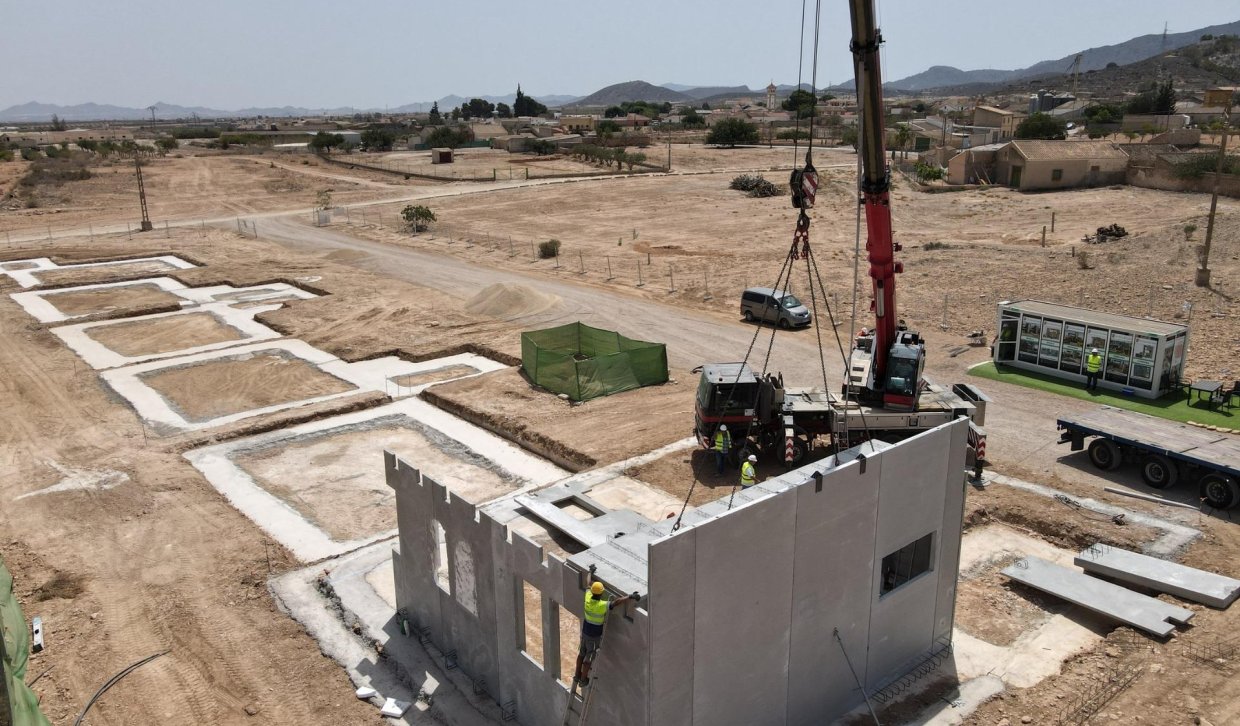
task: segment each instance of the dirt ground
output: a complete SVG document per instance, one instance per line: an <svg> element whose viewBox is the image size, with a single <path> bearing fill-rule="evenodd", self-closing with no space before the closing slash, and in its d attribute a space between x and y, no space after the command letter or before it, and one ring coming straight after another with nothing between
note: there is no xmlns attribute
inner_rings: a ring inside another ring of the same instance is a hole
<svg viewBox="0 0 1240 726"><path fill-rule="evenodd" d="M93 709L91 723L374 723L374 707L356 702L347 679L295 622L278 611L265 586L269 577L295 567L290 555L229 506L179 455L179 442L146 439L134 411L104 387L59 340L3 295L0 299L0 398L8 425L1 429L0 552L14 572L25 613L44 617L50 647L32 661L32 672L57 666L35 686L54 724L67 724L104 675L150 653L171 649L169 655L134 673ZM1193 302L1190 375L1224 375L1233 367L1237 332L1228 297L1238 278L1240 202L1222 199L1212 265L1217 291L1192 288L1193 248L1204 232L1185 243L1182 224L1201 227L1209 197L1119 187L1048 194L1019 194L1000 189L928 196L899 181L893 207L907 271L900 281L902 316L930 337L930 374L955 377L987 355L983 348L950 355L974 327L993 333L996 301L1012 297L1035 297L1173 319ZM708 313L722 325L735 325L735 296L745 285L770 284L789 243L793 218L785 198L754 200L727 189L730 172L551 184L432 200L439 228L417 237L375 225L333 221L332 228L387 244L451 255L480 267L534 273L534 278L618 291L635 300ZM62 261L181 252L205 267L166 273L188 284L249 284L281 280L328 293L259 316L268 325L350 361L390 352L417 360L470 350L516 361L522 322L466 310L467 300L367 269L366 254L348 250L313 254L215 229L173 228L169 235L61 238L0 249L2 260L50 254ZM433 387L426 398L580 468L624 459L690 435L695 375L678 365L672 383L574 405L533 388L513 369ZM377 175L265 157L189 156L153 161L147 179L155 213L185 219L309 207L328 184L341 205L434 188ZM1148 652L1145 674L1105 708L1105 722L1190 723L1198 715L1217 725L1240 720L1240 686L1230 664L1201 665L1184 656L1183 640L1228 637L1240 626L1240 612L1195 608L1194 626ZM1099 499L1103 483L1140 488L1131 472L1099 477L1054 444L1053 416L1084 404L995 383L989 446L998 471ZM1068 548L1100 541L1136 547L1150 532L1097 519L1061 503L993 486L969 493L969 526L995 520ZM824 151L815 161L827 171L814 218L814 251L837 312L850 314L854 206L850 196L852 153ZM967 723L1053 723L1064 704L1104 676L1128 651L1111 642L1067 662L1060 676L987 702ZM124 167L67 186L65 201L0 213L4 230L81 227L137 217ZM1052 606L983 576L961 586L960 624L1001 641ZM716 477L710 456L690 449L630 472L677 497L697 478L692 503L722 496L735 472ZM1240 534L1229 520L1189 513L1187 521L1205 533L1183 556L1186 563L1236 576ZM673 167L686 171L787 167L791 150L701 150L673 148ZM63 294L51 299L66 312L168 304L150 289ZM129 476L123 485L12 500L63 478L56 466ZM270 390L248 389L232 404L213 391L185 389L201 416L252 405ZM1134 236L1089 249L1089 270L1078 267L1079 236L1116 221ZM560 260L533 261L527 245L555 236L563 242ZM1165 507L1111 497L1124 506L1168 517ZM1057 231L1040 247L1041 227L1054 211ZM710 335L708 327L685 327L686 340ZM350 457L345 454L323 465L332 472ZM801 267L792 290L807 291ZM544 534L549 550L569 551ZM315 511L332 500L327 486ZM939 329L947 296L947 330ZM635 287L639 261L645 286Z"/></svg>
<svg viewBox="0 0 1240 726"><path fill-rule="evenodd" d="M142 375L143 382L172 404L187 420L196 423L255 409L355 390L353 385L324 372L307 362L278 350L270 350L209 360L150 372Z"/></svg>
<svg viewBox="0 0 1240 726"><path fill-rule="evenodd" d="M126 309L154 308L179 303L181 298L153 284L144 283L138 284L78 291L53 292L43 297L63 314L71 316L81 316Z"/></svg>
<svg viewBox="0 0 1240 726"><path fill-rule="evenodd" d="M127 356L152 355L181 350L192 347L242 339L242 333L211 313L189 313L135 322L122 322L85 329L87 336L116 353Z"/></svg>

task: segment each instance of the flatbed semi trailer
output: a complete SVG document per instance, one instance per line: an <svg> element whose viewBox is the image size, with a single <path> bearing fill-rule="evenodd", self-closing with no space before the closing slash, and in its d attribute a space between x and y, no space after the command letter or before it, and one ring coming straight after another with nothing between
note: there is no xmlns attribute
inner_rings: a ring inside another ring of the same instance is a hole
<svg viewBox="0 0 1240 726"><path fill-rule="evenodd" d="M1060 443L1070 443L1072 452L1087 448L1090 461L1099 469L1111 471L1126 463L1137 463L1144 481L1153 488L1164 489L1183 483L1197 485L1201 499L1216 509L1231 509L1240 504L1240 437L1104 405L1098 409L1082 415L1062 418L1056 422L1061 434Z"/></svg>

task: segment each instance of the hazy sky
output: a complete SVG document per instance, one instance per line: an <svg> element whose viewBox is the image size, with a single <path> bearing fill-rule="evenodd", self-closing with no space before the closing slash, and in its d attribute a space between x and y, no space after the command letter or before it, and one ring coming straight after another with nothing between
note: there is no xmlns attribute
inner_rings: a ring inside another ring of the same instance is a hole
<svg viewBox="0 0 1240 726"><path fill-rule="evenodd" d="M528 93L586 94L610 84L630 80L708 85L791 83L796 81L801 3L792 0L622 0L615 2L500 2L489 0L245 0L186 2L179 0L2 0L0 7L5 29L0 42L0 108L28 101L71 104L90 101L140 107L159 102L227 108L277 105L383 107L456 95L508 93L520 83ZM1015 68L1149 33L1186 31L1240 19L1237 0L1049 0L981 3L974 0L877 0L885 40L884 77L890 81L936 66ZM823 0L819 85L846 79L851 72L848 51L848 4L843 0Z"/></svg>

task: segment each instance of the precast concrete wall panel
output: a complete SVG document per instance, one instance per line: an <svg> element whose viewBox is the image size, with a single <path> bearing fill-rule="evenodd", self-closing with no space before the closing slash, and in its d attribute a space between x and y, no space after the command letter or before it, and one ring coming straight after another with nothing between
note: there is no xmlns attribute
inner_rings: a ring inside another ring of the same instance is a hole
<svg viewBox="0 0 1240 726"><path fill-rule="evenodd" d="M947 479L952 437L951 428L963 426L958 423L932 430L903 441L898 448L881 454L882 469L880 480L877 535L874 548L874 562L880 565L873 570L870 593L873 600L866 687L871 690L881 687L915 656L932 648L939 591L940 556L944 537L943 526L945 503L944 483ZM930 558L932 571L924 573L880 597L881 559L930 533L934 533ZM947 537L960 537L957 531L947 533Z"/></svg>
<svg viewBox="0 0 1240 726"><path fill-rule="evenodd" d="M820 492L812 482L785 493L797 498L797 507L788 705L789 726L819 725L834 714L843 713L859 703L862 696L833 631L837 628L859 678L865 680L873 570L877 567L873 556L880 466L870 460L863 475L856 461L825 475Z"/></svg>
<svg viewBox="0 0 1240 726"><path fill-rule="evenodd" d="M947 480L944 495L943 515L938 562L938 596L935 611L935 621L932 639L938 641L950 638L954 621L954 614L959 567L961 540L967 483L965 475L968 431L968 423L958 422L950 427L950 444L947 448Z"/></svg>
<svg viewBox="0 0 1240 726"><path fill-rule="evenodd" d="M797 497L786 491L784 496L775 496L749 504L697 527L697 572L695 596L693 724L700 726L754 725L779 726L786 722L789 646Z"/></svg>
<svg viewBox="0 0 1240 726"><path fill-rule="evenodd" d="M697 529L690 528L670 537L652 543L649 550L650 618L651 641L650 664L650 723L654 726L669 726L692 723L694 675L694 647Z"/></svg>

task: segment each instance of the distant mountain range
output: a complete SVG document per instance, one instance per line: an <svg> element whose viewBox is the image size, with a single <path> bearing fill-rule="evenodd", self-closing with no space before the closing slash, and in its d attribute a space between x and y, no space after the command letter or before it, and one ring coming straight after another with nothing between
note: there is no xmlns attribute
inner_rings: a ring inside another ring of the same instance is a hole
<svg viewBox="0 0 1240 726"><path fill-rule="evenodd" d="M639 80L610 85L586 96L557 94L533 95L537 100L551 108L576 107L605 107L629 101L667 102L696 105L740 97L763 98L766 86L754 90L746 86L697 86L675 83L656 85ZM1078 53L1043 62L1018 70L984 69L966 71L948 66L933 66L925 71L884 84L887 92L979 92L1026 79L1060 76L1071 66ZM228 110L160 103L153 104L155 119L162 120L269 117L340 116L377 112L426 113L436 102L444 113L474 98L482 98L492 103L514 103L515 94L472 96L449 95L434 101L418 102L387 108L354 108L256 107ZM1197 42L1202 35L1240 35L1240 21L1180 33L1144 35L1121 43L1081 51L1080 73L1137 63ZM137 121L151 118L151 109L89 103L68 106L30 102L0 110L0 122L19 123L46 123L55 115L67 122L106 120ZM847 91L853 88L852 80L818 91ZM797 85L781 84L777 86L781 96L787 96Z"/></svg>
<svg viewBox="0 0 1240 726"><path fill-rule="evenodd" d="M1080 72L1105 69L1111 63L1121 66L1134 63L1198 42L1202 35L1240 34L1240 21L1207 27L1191 31L1165 35L1151 34L1137 37L1118 44L1087 49L1081 52ZM977 83L1002 83L1027 78L1066 73L1078 54L1074 53L1058 59L1043 61L1022 69L1012 70L985 69L966 71L949 66L934 66L923 72L886 83L888 87L910 91L919 91Z"/></svg>

